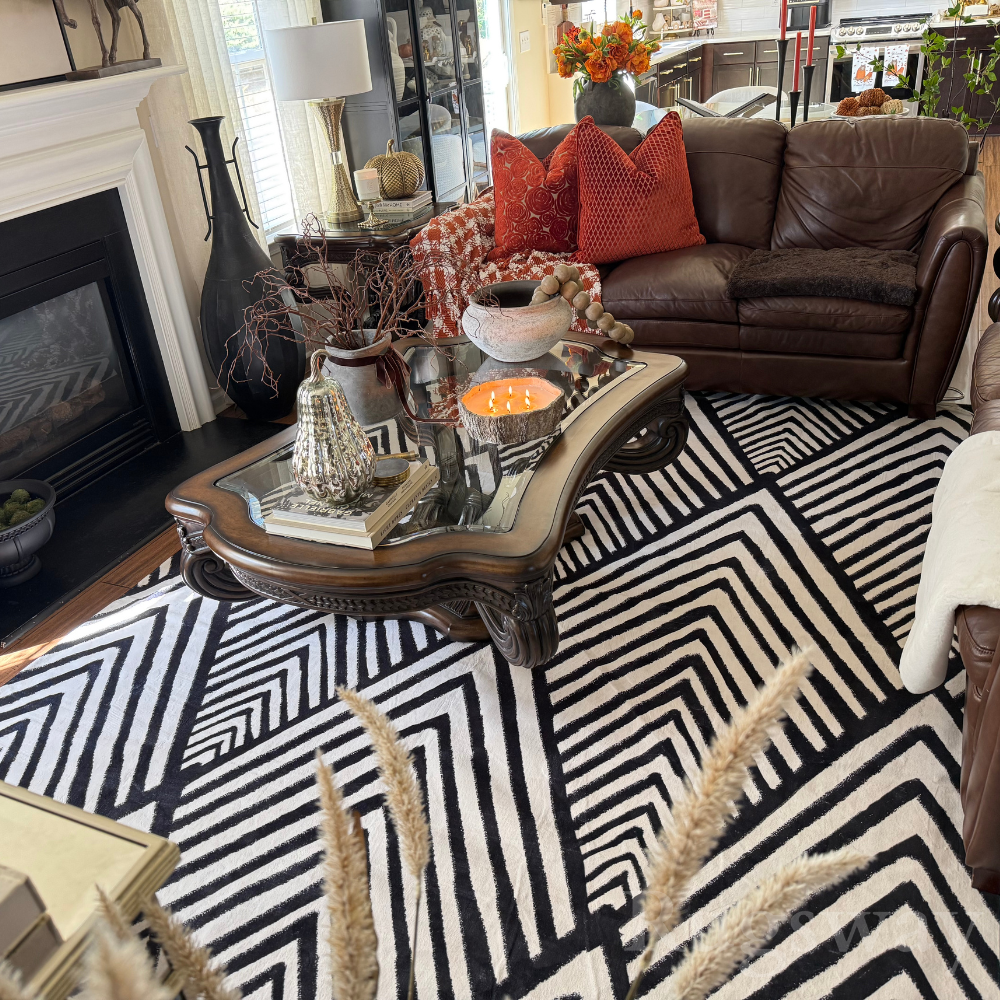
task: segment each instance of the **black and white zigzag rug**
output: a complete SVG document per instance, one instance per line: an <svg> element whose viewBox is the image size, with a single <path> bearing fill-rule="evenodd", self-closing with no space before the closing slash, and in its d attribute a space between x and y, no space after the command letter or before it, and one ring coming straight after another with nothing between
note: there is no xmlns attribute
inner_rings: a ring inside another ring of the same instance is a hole
<svg viewBox="0 0 1000 1000"><path fill-rule="evenodd" d="M366 624L261 600L227 605L200 598L167 565L0 690L0 774L5 780L169 837L182 849L181 865L161 894L225 963L246 996L266 1000L330 1000L312 767L315 747L326 750L368 835L383 998L405 997L408 916L413 905L366 738L333 693L335 684L355 685L389 712L414 752L434 831L417 972L420 998L623 998L641 948L644 850L713 734L793 645L819 647L815 673L783 732L752 773L741 814L697 881L685 922L662 943L644 995L669 998L671 969L694 933L776 867L799 853L854 844L878 857L867 872L816 898L716 995L721 1000L1000 998L997 901L971 889L963 860L959 785L964 676L956 655L945 686L920 698L904 692L895 666L911 621L932 496L946 457L968 432L969 413L957 407L923 423L890 406L696 394L689 399L691 434L684 456L663 475L601 477L588 488L578 507L589 531L563 550L557 568L558 656L542 671L511 669L487 644L455 644L411 622Z"/></svg>

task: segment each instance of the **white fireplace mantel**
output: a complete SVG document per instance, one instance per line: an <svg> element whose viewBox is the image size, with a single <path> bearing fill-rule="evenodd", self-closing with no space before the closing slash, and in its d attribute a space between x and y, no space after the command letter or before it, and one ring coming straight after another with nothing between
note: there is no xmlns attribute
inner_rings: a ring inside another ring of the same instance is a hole
<svg viewBox="0 0 1000 1000"><path fill-rule="evenodd" d="M119 192L163 362L182 430L192 430L215 417L147 143L136 110L156 79L185 72L182 66L166 66L102 79L59 83L0 93L0 222L113 188Z"/></svg>

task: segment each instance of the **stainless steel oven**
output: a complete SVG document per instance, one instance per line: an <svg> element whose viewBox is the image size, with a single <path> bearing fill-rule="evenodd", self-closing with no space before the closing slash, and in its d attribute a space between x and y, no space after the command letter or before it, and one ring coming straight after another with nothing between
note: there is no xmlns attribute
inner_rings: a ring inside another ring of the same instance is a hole
<svg viewBox="0 0 1000 1000"><path fill-rule="evenodd" d="M922 42L923 22L931 16L928 12L908 15L890 15L841 19L831 34L831 69L828 101L836 103L851 94L853 55L859 44L866 47L878 47L880 56L884 55L884 45L908 45L908 55L905 75L911 88L920 80L924 69L924 57L920 50ZM837 58L836 52L838 44L846 50L841 58ZM883 86L882 75L876 74L875 86Z"/></svg>

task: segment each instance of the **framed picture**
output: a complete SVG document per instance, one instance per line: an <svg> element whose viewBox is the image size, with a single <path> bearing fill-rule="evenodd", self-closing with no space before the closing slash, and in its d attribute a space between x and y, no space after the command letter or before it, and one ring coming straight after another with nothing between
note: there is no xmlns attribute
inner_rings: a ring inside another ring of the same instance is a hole
<svg viewBox="0 0 1000 1000"><path fill-rule="evenodd" d="M52 0L1 0L0 5L0 90L7 90L61 80L67 72L75 68L67 39Z"/></svg>

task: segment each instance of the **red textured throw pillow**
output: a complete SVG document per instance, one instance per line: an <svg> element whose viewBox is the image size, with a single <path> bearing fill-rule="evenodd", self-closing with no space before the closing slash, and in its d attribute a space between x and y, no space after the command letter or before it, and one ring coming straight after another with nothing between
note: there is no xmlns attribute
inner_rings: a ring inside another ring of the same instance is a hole
<svg viewBox="0 0 1000 1000"><path fill-rule="evenodd" d="M518 139L498 130L492 132L491 146L495 207L495 250L489 255L492 259L523 251L571 252L577 248L578 187L577 166L577 133L580 126L576 126L542 162Z"/></svg>
<svg viewBox="0 0 1000 1000"><path fill-rule="evenodd" d="M578 124L579 202L578 259L595 264L617 262L631 258L705 243L695 215L680 118L675 111L661 120L630 155L587 118Z"/></svg>

